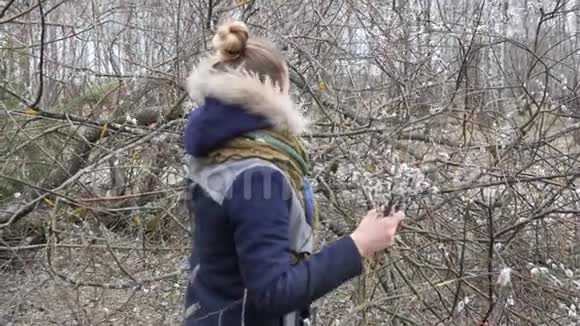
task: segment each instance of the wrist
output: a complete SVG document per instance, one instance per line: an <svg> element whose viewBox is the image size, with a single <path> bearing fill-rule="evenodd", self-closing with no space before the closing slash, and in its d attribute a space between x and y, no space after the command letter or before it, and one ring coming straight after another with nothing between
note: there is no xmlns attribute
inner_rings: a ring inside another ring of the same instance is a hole
<svg viewBox="0 0 580 326"><path fill-rule="evenodd" d="M350 234L350 236L361 257L366 257L367 253L367 250L365 244L364 246L364 241L362 241L359 235L355 232L354 232Z"/></svg>

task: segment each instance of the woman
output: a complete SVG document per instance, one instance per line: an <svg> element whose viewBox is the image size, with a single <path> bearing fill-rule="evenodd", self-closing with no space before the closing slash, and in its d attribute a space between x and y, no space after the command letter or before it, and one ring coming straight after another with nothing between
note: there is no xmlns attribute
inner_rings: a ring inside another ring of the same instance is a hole
<svg viewBox="0 0 580 326"><path fill-rule="evenodd" d="M281 53L267 41L251 37L246 25L238 21L221 25L212 41L217 54L200 62L187 79L187 89L192 98L202 101L202 105L191 113L184 135L185 148L190 157L188 181L187 202L192 214L194 228L192 253L190 259L191 274L185 296L185 326L208 325L294 326L307 324L311 303L362 272L362 258L392 246L398 224L405 216L400 211L389 218L379 218L377 211L370 211L353 233L335 241L313 255L312 231L318 216L308 181L308 159L299 137L306 129L307 121L293 104L289 94L289 77L287 65Z"/></svg>

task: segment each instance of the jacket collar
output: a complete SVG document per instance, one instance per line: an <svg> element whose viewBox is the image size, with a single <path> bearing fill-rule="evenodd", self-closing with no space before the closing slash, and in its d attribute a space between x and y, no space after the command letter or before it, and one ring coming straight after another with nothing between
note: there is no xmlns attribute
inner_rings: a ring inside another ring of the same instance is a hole
<svg viewBox="0 0 580 326"><path fill-rule="evenodd" d="M280 91L279 86L269 80L262 82L256 74L249 73L241 67L220 72L212 67L217 60L211 56L203 59L193 68L186 81L186 89L191 98L195 100L204 100L208 98L216 99L227 105L234 105L250 114L261 116L268 120L274 130L290 131L294 135L299 136L307 130L308 121L301 113L299 108L294 102L289 94Z"/></svg>

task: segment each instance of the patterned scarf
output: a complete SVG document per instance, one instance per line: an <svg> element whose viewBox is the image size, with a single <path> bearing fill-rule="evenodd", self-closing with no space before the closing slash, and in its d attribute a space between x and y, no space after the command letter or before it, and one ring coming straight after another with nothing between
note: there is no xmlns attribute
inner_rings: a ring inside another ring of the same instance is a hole
<svg viewBox="0 0 580 326"><path fill-rule="evenodd" d="M266 160L275 164L288 175L294 189L299 198L303 208L306 204L304 196L303 181L309 172L304 169L298 161L269 143L255 140L247 137L241 136L229 140L218 148L210 152L207 156L213 163L221 163L228 160L237 160L249 158L260 158ZM304 144L299 137L294 136L288 132L284 132L269 130L260 130L259 132L275 139L291 147L302 159L308 167L310 162ZM319 220L317 203L313 199L313 230L317 228Z"/></svg>

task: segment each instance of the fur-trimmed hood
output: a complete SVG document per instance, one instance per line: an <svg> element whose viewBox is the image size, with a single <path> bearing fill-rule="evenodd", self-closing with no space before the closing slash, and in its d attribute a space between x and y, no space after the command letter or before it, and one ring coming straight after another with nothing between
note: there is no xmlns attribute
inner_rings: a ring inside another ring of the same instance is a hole
<svg viewBox="0 0 580 326"><path fill-rule="evenodd" d="M242 68L219 71L211 67L215 61L210 57L202 60L191 72L186 81L186 88L191 98L198 100L203 100L209 97L217 99L229 105L236 105L249 113L261 115L270 121L273 128L288 130L297 135L305 132L308 124L307 119L301 114L300 109L294 102L290 95L282 93L276 84L268 80L261 82L257 75L249 73Z"/></svg>
<svg viewBox="0 0 580 326"><path fill-rule="evenodd" d="M288 94L283 94L276 85L267 81L263 83L257 77L239 69L224 72L213 69L211 59L204 59L193 70L186 81L186 88L191 98L200 102L201 106L195 109L190 113L184 134L184 142L187 153L195 157L203 156L210 151L229 139L254 130L271 128L277 130L288 130L298 136L307 129L307 120L301 113Z"/></svg>

